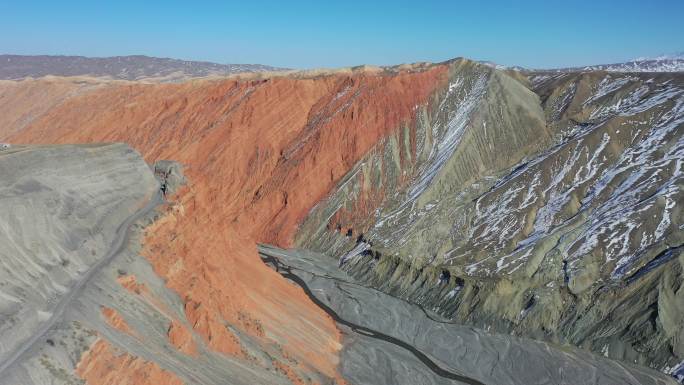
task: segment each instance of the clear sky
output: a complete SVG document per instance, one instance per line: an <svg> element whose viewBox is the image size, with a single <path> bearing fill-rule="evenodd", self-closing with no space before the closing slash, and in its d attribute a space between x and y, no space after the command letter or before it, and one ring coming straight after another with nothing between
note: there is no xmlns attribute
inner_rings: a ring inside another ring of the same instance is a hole
<svg viewBox="0 0 684 385"><path fill-rule="evenodd" d="M607 63L639 57L684 51L684 0L645 0L615 1L609 0L455 1L360 1L356 0L338 1L172 1L121 0L115 1L62 1L0 0L0 53L105 56L138 54L225 63L257 63L296 68L334 67L364 64L382 65L421 61L440 61L459 56L511 65L520 65L535 68Z"/></svg>

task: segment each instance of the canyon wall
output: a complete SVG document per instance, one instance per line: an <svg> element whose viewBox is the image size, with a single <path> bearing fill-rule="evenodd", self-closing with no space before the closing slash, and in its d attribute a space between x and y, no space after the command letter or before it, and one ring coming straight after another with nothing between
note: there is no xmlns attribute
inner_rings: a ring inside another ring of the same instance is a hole
<svg viewBox="0 0 684 385"><path fill-rule="evenodd" d="M0 130L0 140L12 143L63 143L126 142L141 153L148 162L169 158L182 164L188 184L173 196L162 217L147 229L142 253L177 301L160 288L149 293L146 302L183 306L179 325L188 324L189 331L167 331L179 349L193 343L210 352L217 352L244 366L270 368L293 382L324 383L338 379L340 336L332 320L309 301L300 290L263 265L256 253L256 241L290 246L298 223L378 141L403 128L416 125L416 111L435 102L434 94L447 86L448 64L428 67L387 70L362 69L322 75L186 82L179 84L151 84L108 82L83 90L72 79L32 80L2 83L4 98L14 101ZM128 270L118 280L137 298L157 281ZM110 305L129 320L150 318L123 303ZM36 110L29 92L55 94L44 109ZM89 367L97 367L97 351L86 354ZM145 340L146 334L131 322L131 333ZM97 344L98 352L110 352ZM111 354L103 354L101 359L108 360ZM23 95L21 104L14 95Z"/></svg>
<svg viewBox="0 0 684 385"><path fill-rule="evenodd" d="M330 196L313 210L297 234L297 245L331 254L359 281L433 309L450 318L491 330L580 346L605 355L671 372L684 360L682 305L683 301L682 212L675 202L682 202L684 143L684 77L680 74L536 73L527 74L495 72L479 92L457 78L452 83L475 107L427 110L415 136L422 138L410 166L398 167L390 145L380 145L357 164ZM447 93L440 105L448 105L452 96Z"/></svg>

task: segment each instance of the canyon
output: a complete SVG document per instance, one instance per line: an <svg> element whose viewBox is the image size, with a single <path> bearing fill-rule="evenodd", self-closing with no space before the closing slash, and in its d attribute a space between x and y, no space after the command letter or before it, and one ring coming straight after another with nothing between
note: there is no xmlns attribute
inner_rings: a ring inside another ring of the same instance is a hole
<svg viewBox="0 0 684 385"><path fill-rule="evenodd" d="M536 383L673 383L684 378L684 276L682 195L684 151L684 74L680 73L635 73L571 70L559 72L505 70L463 58L442 63L295 72L257 73L173 82L117 80L86 76L0 80L0 143L0 164L3 243L3 268L0 383L195 384Z"/></svg>

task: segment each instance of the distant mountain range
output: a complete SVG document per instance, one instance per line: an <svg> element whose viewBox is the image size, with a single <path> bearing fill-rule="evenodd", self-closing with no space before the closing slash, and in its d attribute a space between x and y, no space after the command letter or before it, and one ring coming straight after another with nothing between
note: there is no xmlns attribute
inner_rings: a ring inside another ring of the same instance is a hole
<svg viewBox="0 0 684 385"><path fill-rule="evenodd" d="M600 70L612 72L684 72L684 52L672 55L664 55L653 58L637 58L627 62L580 67L561 69L558 71L571 71L582 70L587 71L596 70Z"/></svg>
<svg viewBox="0 0 684 385"><path fill-rule="evenodd" d="M598 71L619 72L684 72L684 52L671 55L663 55L651 58L640 57L626 62L577 67L568 67L553 69L530 69L518 66L507 66L489 61L481 61L479 62L496 69L534 72L539 71L566 72Z"/></svg>
<svg viewBox="0 0 684 385"><path fill-rule="evenodd" d="M30 77L36 78L50 75L57 76L87 76L123 80L145 80L165 82L175 82L193 78L216 76L225 76L238 73L254 73L286 70L288 69L259 64L221 64L209 62L150 57L141 55L106 57L61 56L41 55L35 56L13 55L0 55L0 80L12 80ZM537 72L541 71L562 72L604 71L615 72L684 72L684 52L672 55L667 55L651 58L638 58L622 63L604 64L580 67L569 67L554 69L530 69L518 66L506 66L490 61L479 62L495 69L528 72Z"/></svg>
<svg viewBox="0 0 684 385"><path fill-rule="evenodd" d="M159 58L140 55L96 58L77 56L54 56L44 55L34 56L12 55L0 55L0 79L19 79L29 77L40 77L48 75L63 76L82 76L105 77L120 80L137 80L154 79L164 81L177 81L190 78L213 76L224 76L236 73L262 72L275 71L284 69L258 64L221 64L198 61L189 61L166 58Z"/></svg>

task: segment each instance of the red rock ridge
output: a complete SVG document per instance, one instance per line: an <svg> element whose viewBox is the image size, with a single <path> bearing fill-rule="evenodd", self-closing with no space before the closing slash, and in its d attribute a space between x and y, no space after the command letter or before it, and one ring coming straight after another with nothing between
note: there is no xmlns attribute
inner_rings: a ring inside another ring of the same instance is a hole
<svg viewBox="0 0 684 385"><path fill-rule="evenodd" d="M380 140L404 125L413 125L417 105L428 103L434 92L446 83L447 67L436 65L422 71L393 73L361 73L303 78L278 77L259 80L194 81L180 84L112 84L69 98L9 137L9 141L17 143L58 143L124 141L141 151L147 161L173 159L185 165L189 184L176 198L179 207L149 229L144 252L158 274L184 299L186 318L210 348L231 355L241 356L239 340L225 328L225 322L251 335L265 345L278 343L286 353L331 379L336 377L340 336L333 321L308 300L303 292L263 264L257 256L255 242L265 242L288 248L299 223L314 205L326 196L338 180ZM89 352L86 359L91 364L104 349ZM296 373L280 368L291 378L298 378Z"/></svg>
<svg viewBox="0 0 684 385"><path fill-rule="evenodd" d="M117 350L105 340L99 338L82 357L75 372L89 384L108 385L184 385L183 381L172 372L162 369L156 364Z"/></svg>

